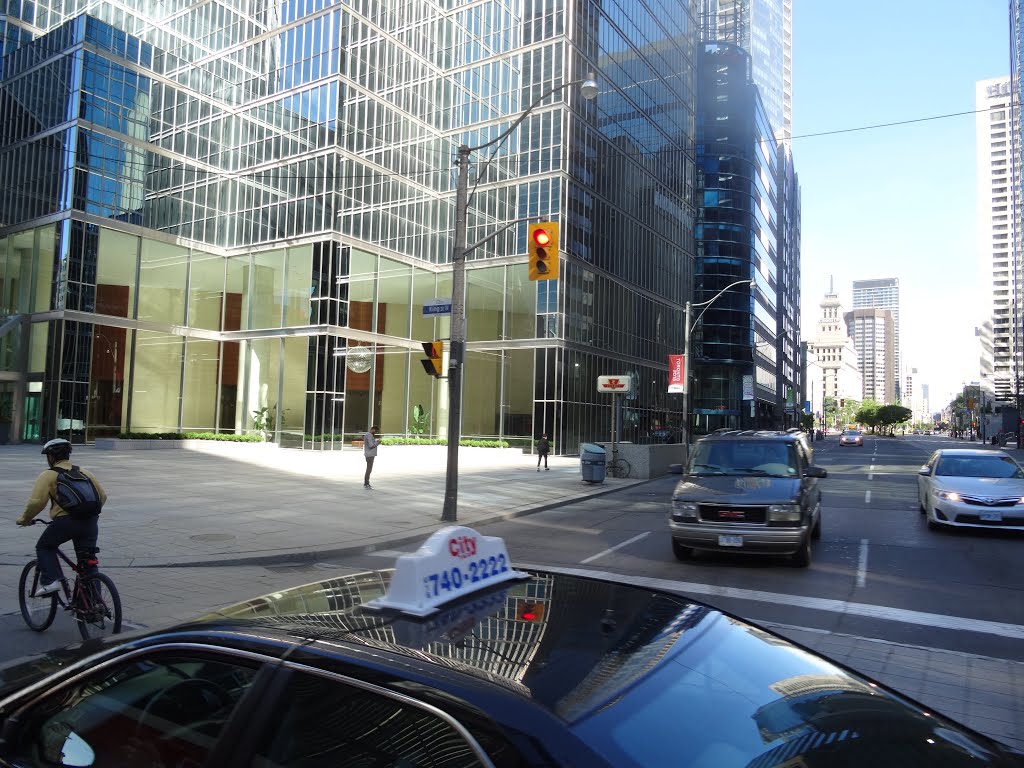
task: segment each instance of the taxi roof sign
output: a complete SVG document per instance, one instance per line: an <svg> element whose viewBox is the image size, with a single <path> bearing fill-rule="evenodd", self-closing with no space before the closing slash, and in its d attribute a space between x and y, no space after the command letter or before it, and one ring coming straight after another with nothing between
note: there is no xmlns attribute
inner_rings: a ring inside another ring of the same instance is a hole
<svg viewBox="0 0 1024 768"><path fill-rule="evenodd" d="M462 526L448 526L435 532L416 552L399 556L386 595L366 603L366 607L398 610L406 614L425 616L432 614L446 603L511 580L528 578L528 574L513 569L503 540L499 537L485 536L470 528Z"/></svg>

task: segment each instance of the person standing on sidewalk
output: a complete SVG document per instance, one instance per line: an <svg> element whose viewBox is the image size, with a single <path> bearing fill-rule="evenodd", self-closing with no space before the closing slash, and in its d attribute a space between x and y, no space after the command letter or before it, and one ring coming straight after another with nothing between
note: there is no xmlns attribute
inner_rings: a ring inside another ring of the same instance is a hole
<svg viewBox="0 0 1024 768"><path fill-rule="evenodd" d="M73 473L76 478L88 478L92 485L101 508L107 499L106 493L94 475L71 465L72 444L67 440L59 438L47 442L40 452L47 457L48 468L37 477L23 512L16 522L20 526L30 526L38 514L50 503L51 524L46 527L37 542L36 549L40 580L34 596L50 594L60 589L61 569L57 554L58 546L72 539L76 552L95 549L98 537L97 513L84 516L74 516L57 503L58 494L57 479L63 473Z"/></svg>
<svg viewBox="0 0 1024 768"><path fill-rule="evenodd" d="M537 444L538 455L537 472L540 472L541 461L543 460L545 471L549 470L548 463L548 456L550 449L550 445L546 434L543 434Z"/></svg>
<svg viewBox="0 0 1024 768"><path fill-rule="evenodd" d="M373 425L363 436L363 445L364 455L366 462L366 468L364 478L364 489L371 490L373 489L370 483L370 478L375 458L377 454L377 449L381 442L378 436L379 429L377 425Z"/></svg>

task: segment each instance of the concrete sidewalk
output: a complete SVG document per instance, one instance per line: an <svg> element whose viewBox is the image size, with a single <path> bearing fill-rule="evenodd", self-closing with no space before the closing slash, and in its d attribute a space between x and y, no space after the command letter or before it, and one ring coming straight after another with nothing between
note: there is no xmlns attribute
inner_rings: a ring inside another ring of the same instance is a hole
<svg viewBox="0 0 1024 768"><path fill-rule="evenodd" d="M107 450L86 446L75 447L72 460L96 474L110 497L101 518L101 561L104 566L241 565L313 561L424 541L441 526L446 476L445 446L380 446L369 491L362 487L365 462L360 450L321 452L281 449L273 444L242 444L195 441L195 449ZM536 459L517 450L464 448L460 450L458 523L471 526L563 505L578 499L608 493L645 480L607 479L600 484L582 482L579 458L551 456L548 471L536 472ZM22 512L33 478L47 466L36 445L0 446L0 505L11 522ZM39 530L0 525L0 564L22 564L32 557Z"/></svg>

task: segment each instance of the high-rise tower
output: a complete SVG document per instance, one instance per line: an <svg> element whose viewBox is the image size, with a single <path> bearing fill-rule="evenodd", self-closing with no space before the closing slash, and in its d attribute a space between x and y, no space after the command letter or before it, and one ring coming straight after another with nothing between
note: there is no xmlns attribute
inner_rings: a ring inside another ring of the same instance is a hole
<svg viewBox="0 0 1024 768"><path fill-rule="evenodd" d="M893 378L883 386L869 383L865 351L858 342L857 346L858 352L861 356L861 363L865 378L864 385L865 397L869 397L868 391L874 387L877 393L885 392L884 399L876 398L879 402L894 403L900 399L901 395L900 373L901 369L899 279L894 277L853 281L853 309L876 309L889 310L892 316L892 333L891 342L891 367L887 366L887 375ZM874 338L879 341L887 337L880 332ZM850 334L857 342L857 334L851 330ZM888 360L887 352L884 357Z"/></svg>
<svg viewBox="0 0 1024 768"><path fill-rule="evenodd" d="M976 82L976 160L977 198L976 213L979 257L984 260L991 278L991 372L987 371L989 360L982 361L982 379L990 378L996 400L1011 401L1014 391L1015 371L1020 370L1020 331L1014 318L1019 314L1014 309L1019 303L1018 269L1013 256L1016 223L1012 217L1013 180L1019 173L1019 167L1015 169L1012 148L1014 94L1009 76Z"/></svg>
<svg viewBox="0 0 1024 768"><path fill-rule="evenodd" d="M792 0L705 0L704 30L705 39L734 43L751 54L753 79L760 92L765 109L777 140L788 142L792 135L792 65L793 51L792 28Z"/></svg>

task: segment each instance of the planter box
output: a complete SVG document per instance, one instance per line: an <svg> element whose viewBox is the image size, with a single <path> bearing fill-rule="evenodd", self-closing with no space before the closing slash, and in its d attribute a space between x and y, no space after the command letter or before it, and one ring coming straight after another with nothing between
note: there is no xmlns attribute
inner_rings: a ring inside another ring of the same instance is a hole
<svg viewBox="0 0 1024 768"><path fill-rule="evenodd" d="M110 450L187 450L224 455L251 454L256 451L275 451L279 449L276 443L239 442L229 441L186 439L181 440L97 438L94 446L99 449Z"/></svg>

